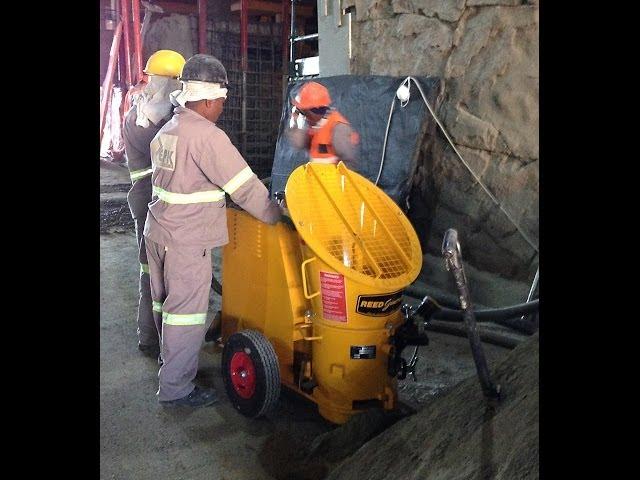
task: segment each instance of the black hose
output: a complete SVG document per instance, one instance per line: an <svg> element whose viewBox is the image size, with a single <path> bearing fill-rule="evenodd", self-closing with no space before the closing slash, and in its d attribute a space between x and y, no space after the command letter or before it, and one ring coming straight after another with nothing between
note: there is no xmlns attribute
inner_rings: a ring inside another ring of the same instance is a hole
<svg viewBox="0 0 640 480"><path fill-rule="evenodd" d="M538 310L539 306L539 300L537 299L527 303L497 309L479 310L475 312L478 323L491 322L504 326L520 333L531 335L537 330L537 325L533 322L527 320L523 317ZM463 311L457 310L442 308L433 313L432 318L439 320L451 322L463 322Z"/></svg>
<svg viewBox="0 0 640 480"><path fill-rule="evenodd" d="M537 312L539 308L539 298L532 301L503 308L477 310L474 313L478 322L492 322L498 324L527 335L532 335L537 329L537 325L533 322L527 320L521 317ZM427 295L431 298L435 300L439 308L430 317L441 321L454 322L463 322L463 311L456 308L448 308L452 305L449 298L445 307L438 297ZM410 290L408 287L404 292L411 295L419 293L423 293L425 289L414 288Z"/></svg>
<svg viewBox="0 0 640 480"><path fill-rule="evenodd" d="M497 323L501 320L505 320L532 313L538 310L539 306L539 298L530 302L495 309L479 310L474 311L477 321L491 321ZM451 321L463 321L463 311L444 307L433 313L433 318L440 320Z"/></svg>
<svg viewBox="0 0 640 480"><path fill-rule="evenodd" d="M479 331L479 336L482 342L492 344L506 348L512 349L519 345L523 341L514 338L505 336L498 333L483 331ZM425 330L457 336L466 338L468 335L465 327L461 325L441 323L437 321L425 325Z"/></svg>
<svg viewBox="0 0 640 480"><path fill-rule="evenodd" d="M434 299L442 306L450 308L455 309L459 308L459 301L456 295L450 294L436 294L432 292L427 292L427 290L418 286L414 285L409 285L404 289L404 294L412 297L421 300L427 295Z"/></svg>

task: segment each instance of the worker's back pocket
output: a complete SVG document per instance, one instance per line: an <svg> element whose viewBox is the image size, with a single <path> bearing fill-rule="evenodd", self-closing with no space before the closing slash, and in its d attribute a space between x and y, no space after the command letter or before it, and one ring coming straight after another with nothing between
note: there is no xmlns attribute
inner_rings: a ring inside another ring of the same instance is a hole
<svg viewBox="0 0 640 480"><path fill-rule="evenodd" d="M187 280L195 286L201 282L208 278L210 283L211 269L211 250L198 247L176 247L168 250L165 260L165 267L171 269L170 276L183 280Z"/></svg>

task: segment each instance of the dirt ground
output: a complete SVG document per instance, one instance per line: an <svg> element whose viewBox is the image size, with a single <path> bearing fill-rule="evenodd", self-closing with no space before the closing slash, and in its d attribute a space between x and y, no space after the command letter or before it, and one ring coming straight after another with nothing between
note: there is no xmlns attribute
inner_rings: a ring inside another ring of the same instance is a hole
<svg viewBox="0 0 640 480"><path fill-rule="evenodd" d="M362 417L360 426L338 430L319 416L313 404L289 392L283 392L277 410L264 419L250 420L237 413L230 405L225 395L220 372L220 350L212 344L205 344L201 352L197 384L216 387L221 402L211 407L192 410L179 408L165 409L159 406L156 399L158 366L155 360L143 357L137 349L136 324L138 265L133 225L126 207L127 174L122 167L101 168L100 303L100 466L102 479L234 479L321 479L331 472L346 455L353 452L366 440L397 421L401 417ZM467 339L430 332L431 345L422 348L417 370L418 382L406 379L399 388L400 399L407 406L419 409L439 393L466 378L476 377ZM485 349L490 367L496 365L510 350L486 344ZM209 321L220 307L220 298L212 292ZM219 251L215 251L215 265L219 265Z"/></svg>
<svg viewBox="0 0 640 480"><path fill-rule="evenodd" d="M366 444L331 473L329 480L352 480L360 478L371 480L395 479L418 480L445 479L474 480L479 479L506 480L539 478L539 343L536 335L509 353L493 370L493 379L501 388L501 399L496 405L489 405L483 397L476 378L468 378L443 395L430 399L421 411L410 417L403 419Z"/></svg>

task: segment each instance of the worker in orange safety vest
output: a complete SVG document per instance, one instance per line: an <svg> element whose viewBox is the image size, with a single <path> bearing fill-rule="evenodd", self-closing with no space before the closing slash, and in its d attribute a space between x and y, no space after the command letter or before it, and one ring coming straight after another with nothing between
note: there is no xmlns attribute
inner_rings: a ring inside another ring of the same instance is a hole
<svg viewBox="0 0 640 480"><path fill-rule="evenodd" d="M359 136L352 128L346 118L337 110L331 106L332 102L330 95L326 87L316 82L307 82L302 87L299 92L291 101L293 107L288 129L285 130L285 134L293 146L300 149L309 149L309 160L313 162L338 164L342 160L348 168L354 169L358 154Z"/></svg>

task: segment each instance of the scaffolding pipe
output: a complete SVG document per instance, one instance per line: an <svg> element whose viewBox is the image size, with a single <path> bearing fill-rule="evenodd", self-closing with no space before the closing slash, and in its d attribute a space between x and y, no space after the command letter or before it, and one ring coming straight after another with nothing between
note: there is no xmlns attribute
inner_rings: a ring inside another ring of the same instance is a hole
<svg viewBox="0 0 640 480"><path fill-rule="evenodd" d="M297 42L306 40L310 39L314 39L319 37L319 33L312 33L314 34L309 34L296 37L292 39L293 42Z"/></svg>
<svg viewBox="0 0 640 480"><path fill-rule="evenodd" d="M124 58L124 54L123 50L119 45L118 52L118 58L116 62L116 72L114 78L113 84L116 85L116 84L121 86L125 81ZM121 5L119 0L111 0L111 6L115 13L115 17L116 21L122 22L121 9ZM122 45L122 39L119 44Z"/></svg>
<svg viewBox="0 0 640 480"><path fill-rule="evenodd" d="M142 50L141 33L140 10L140 0L132 0L132 19L134 42L134 51L136 67L136 75L137 73L136 83L143 79Z"/></svg>
<svg viewBox="0 0 640 480"><path fill-rule="evenodd" d="M129 33L130 31L130 17L129 0L121 0L121 15L122 15L124 51L125 60L124 60L126 84L127 90L132 87L131 54L131 49Z"/></svg>
<svg viewBox="0 0 640 480"><path fill-rule="evenodd" d="M106 116L110 100L115 72L119 51L119 47L122 30L122 21L119 21L115 30L111 48L108 66L105 78L103 84L103 95L100 107L100 143L102 143L103 134L106 121Z"/></svg>
<svg viewBox="0 0 640 480"><path fill-rule="evenodd" d="M199 53L203 54L207 54L207 30L206 32L207 24L207 4L206 0L198 0L198 49Z"/></svg>
<svg viewBox="0 0 640 480"><path fill-rule="evenodd" d="M282 56L283 78L282 88L283 94L283 102L286 95L286 87L289 75L288 66L289 61L288 52L288 45L287 45L290 33L289 30L289 20L288 16L289 10L289 0L282 0Z"/></svg>
<svg viewBox="0 0 640 480"><path fill-rule="evenodd" d="M294 47L293 36L295 33L295 24L294 26L295 18L295 0L291 0L290 22L290 26L289 45L290 43L289 52L289 61L287 64L288 72L291 77L290 63L294 61Z"/></svg>
<svg viewBox="0 0 640 480"><path fill-rule="evenodd" d="M240 47L241 45L242 77L242 102L241 106L242 110L242 125L241 129L242 143L242 153L246 158L247 146L247 131L246 127L247 123L246 113L247 103L247 80L248 58L248 0L241 0L240 23L241 37Z"/></svg>

